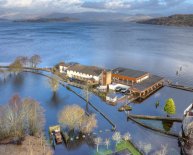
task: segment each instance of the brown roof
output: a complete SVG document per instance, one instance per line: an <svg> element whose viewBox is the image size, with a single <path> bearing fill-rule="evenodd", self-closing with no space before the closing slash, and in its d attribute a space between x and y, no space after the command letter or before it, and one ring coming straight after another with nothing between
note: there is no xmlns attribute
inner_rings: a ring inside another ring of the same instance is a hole
<svg viewBox="0 0 193 155"><path fill-rule="evenodd" d="M140 91L143 91L157 83L164 79L163 77L160 77L156 75L149 75L151 76L147 79L139 83L133 85L133 89L134 88Z"/></svg>
<svg viewBox="0 0 193 155"><path fill-rule="evenodd" d="M134 78L138 78L147 74L149 74L147 72L135 70L126 68L118 67L120 68L113 69L112 72L114 74L118 74L124 76L126 76Z"/></svg>
<svg viewBox="0 0 193 155"><path fill-rule="evenodd" d="M81 73L87 74L95 76L99 76L102 72L104 69L96 67L97 66L86 66L78 64L77 64L75 65L74 65L68 68L68 70L75 71Z"/></svg>

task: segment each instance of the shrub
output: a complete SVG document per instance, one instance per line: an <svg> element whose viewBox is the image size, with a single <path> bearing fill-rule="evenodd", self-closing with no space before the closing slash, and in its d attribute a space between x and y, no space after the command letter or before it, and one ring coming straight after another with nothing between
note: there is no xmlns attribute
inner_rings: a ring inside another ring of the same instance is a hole
<svg viewBox="0 0 193 155"><path fill-rule="evenodd" d="M164 105L164 110L168 115L171 114L175 114L176 113L176 109L174 101L172 98L171 98L167 100L165 106Z"/></svg>
<svg viewBox="0 0 193 155"><path fill-rule="evenodd" d="M25 136L26 134L33 135L40 135L43 129L44 122L44 112L42 108L37 101L36 101L32 99L28 99L22 100L18 95L14 95L11 99L8 104L4 105L5 106L1 107L0 114L0 140L5 140L3 139L10 138L10 140L18 139L16 140L18 140Z"/></svg>
<svg viewBox="0 0 193 155"><path fill-rule="evenodd" d="M84 109L77 105L69 105L65 107L64 108L59 115L59 120L60 124L61 124L67 127L71 130L76 129L80 132L87 134L91 133L93 130L97 125L97 121L95 115L86 115Z"/></svg>

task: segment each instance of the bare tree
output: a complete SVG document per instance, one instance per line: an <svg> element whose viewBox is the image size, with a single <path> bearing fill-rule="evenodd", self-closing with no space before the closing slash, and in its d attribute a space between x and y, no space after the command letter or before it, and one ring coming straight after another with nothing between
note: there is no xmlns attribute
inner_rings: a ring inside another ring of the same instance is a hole
<svg viewBox="0 0 193 155"><path fill-rule="evenodd" d="M20 141L21 138L25 136L25 134L34 135L38 134L38 133L42 132L43 128L44 117L43 110L39 104L39 103L31 99L26 99L29 101L28 102L21 100L21 99L18 95L14 95L11 99L8 104L5 105L1 108L0 113L1 118L0 121L0 129L1 127L0 134L0 140L2 140L6 138L10 138L15 139Z"/></svg>
<svg viewBox="0 0 193 155"><path fill-rule="evenodd" d="M87 83L82 90L82 94L86 101L87 102L86 106L86 110L88 113L88 103L92 95L91 91L90 93L91 86Z"/></svg>
<svg viewBox="0 0 193 155"><path fill-rule="evenodd" d="M112 137L112 139L116 142L116 146L119 142L120 144L121 139L121 135L120 132L115 132Z"/></svg>
<svg viewBox="0 0 193 155"><path fill-rule="evenodd" d="M36 68L39 63L41 63L41 57L38 55L33 55L30 59L31 67Z"/></svg>
<svg viewBox="0 0 193 155"><path fill-rule="evenodd" d="M102 138L100 137L98 137L94 139L94 141L97 147L97 153L98 151L99 146L102 142Z"/></svg>
<svg viewBox="0 0 193 155"><path fill-rule="evenodd" d="M168 146L166 145L161 145L161 149L155 152L155 155L167 155L167 154L168 150L167 152Z"/></svg>
<svg viewBox="0 0 193 155"><path fill-rule="evenodd" d="M29 98L26 98L23 102L23 107L27 107L28 111L26 115L26 122L29 122L27 123L29 130L29 134L32 135L40 135L45 123L44 112L44 110L37 101L34 100Z"/></svg>
<svg viewBox="0 0 193 155"><path fill-rule="evenodd" d="M48 83L53 92L56 93L57 89L58 91L59 85L59 79L58 81L57 77L53 76L52 78L48 80Z"/></svg>
<svg viewBox="0 0 193 155"><path fill-rule="evenodd" d="M77 105L69 105L65 107L64 108L59 115L59 122L64 125L68 127L69 127L70 130L77 128L79 128L81 126L83 117L85 115L85 111L79 106Z"/></svg>
<svg viewBox="0 0 193 155"><path fill-rule="evenodd" d="M146 155L148 155L152 148L151 144L144 144L144 148L143 149Z"/></svg>
<svg viewBox="0 0 193 155"><path fill-rule="evenodd" d="M144 151L145 154L148 155L152 148L151 144L147 144L140 141L138 144L139 149L142 151Z"/></svg>
<svg viewBox="0 0 193 155"><path fill-rule="evenodd" d="M131 140L131 136L129 132L128 132L123 135L123 139L126 141Z"/></svg>
<svg viewBox="0 0 193 155"><path fill-rule="evenodd" d="M105 139L104 143L107 147L107 150L110 144L110 139L108 138L106 139Z"/></svg>
<svg viewBox="0 0 193 155"><path fill-rule="evenodd" d="M97 120L95 115L93 114L89 116L85 115L82 120L81 126L80 127L80 131L83 133L88 134L92 132L95 127L96 129L97 125Z"/></svg>
<svg viewBox="0 0 193 155"><path fill-rule="evenodd" d="M24 56L20 56L16 58L16 60L20 61L24 67L28 67L29 63L29 61L28 57Z"/></svg>

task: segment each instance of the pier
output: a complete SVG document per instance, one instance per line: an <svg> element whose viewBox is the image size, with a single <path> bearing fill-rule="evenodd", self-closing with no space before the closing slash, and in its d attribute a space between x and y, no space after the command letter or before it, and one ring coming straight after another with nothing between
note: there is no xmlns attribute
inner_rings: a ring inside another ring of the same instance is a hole
<svg viewBox="0 0 193 155"><path fill-rule="evenodd" d="M193 92L193 87L185 86L171 83L166 84L167 87L169 87L182 90L186 91Z"/></svg>
<svg viewBox="0 0 193 155"><path fill-rule="evenodd" d="M146 116L148 115L139 115L129 114L130 117L137 119L144 119L151 120L166 121L181 122L184 120L180 118L168 117L154 116L148 116L150 115Z"/></svg>

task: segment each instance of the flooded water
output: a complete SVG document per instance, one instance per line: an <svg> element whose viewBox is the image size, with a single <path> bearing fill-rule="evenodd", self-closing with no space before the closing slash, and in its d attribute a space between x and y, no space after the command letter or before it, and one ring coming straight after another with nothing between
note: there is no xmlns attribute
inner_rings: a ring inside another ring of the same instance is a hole
<svg viewBox="0 0 193 155"><path fill-rule="evenodd" d="M110 68L118 67L119 66L142 70L163 76L176 82L187 85L193 85L193 43L193 28L183 28L134 24L128 23L22 23L0 22L0 63L5 64L9 63L17 56L24 55L28 56L38 53L42 58L42 62L41 66L51 66L62 60L81 62L82 64L95 65ZM45 131L48 132L48 127L57 124L58 114L61 109L66 105L71 104L78 104L85 109L85 103L79 98L61 86L55 97L53 95L47 83L47 78L29 73L23 73L16 76L11 76L5 81L0 81L0 105L8 102L9 98L16 93L23 97L31 97L39 101L45 109L46 120ZM169 154L180 154L180 149L178 146L178 140L143 128L128 120L124 112L118 112L117 110L121 103L117 106L110 106L97 97L93 95L91 101L113 121L116 125L118 130L123 134L128 131L131 133L134 144L141 142L151 143L152 147L151 155L156 150L160 148L161 144L167 144L169 149ZM183 111L193 100L193 93L183 91L165 87L140 104L130 104L133 108L132 113L136 114L165 115L163 110L164 104L166 99L171 97L175 100L177 112L175 116L182 117ZM62 145L57 146L54 154L61 154L78 155L76 154L92 155L96 149L93 145L88 144L85 140L75 147L67 148ZM98 123L98 127L95 131L98 135L103 138L112 136L112 132L104 132L105 129L111 129L110 125L103 117L90 107L90 111L97 114ZM168 126L165 122L143 121L147 124L167 130ZM171 126L169 125L170 130L178 133L180 130L180 123L175 123ZM155 102L160 100L160 106L156 109ZM176 71L179 69L181 65L183 69L176 76ZM73 88L79 93L81 93L79 89ZM105 149L105 146L100 146L101 149ZM103 131L101 134L99 130ZM113 148L113 144L110 146Z"/></svg>

